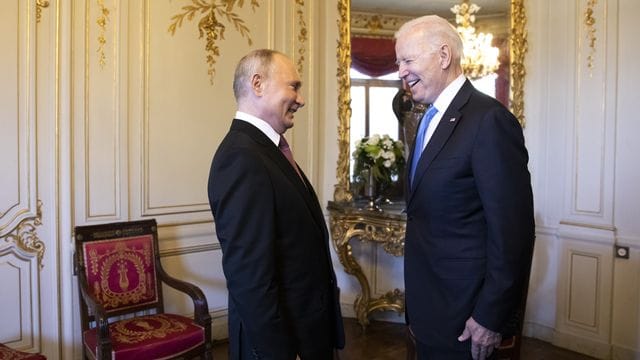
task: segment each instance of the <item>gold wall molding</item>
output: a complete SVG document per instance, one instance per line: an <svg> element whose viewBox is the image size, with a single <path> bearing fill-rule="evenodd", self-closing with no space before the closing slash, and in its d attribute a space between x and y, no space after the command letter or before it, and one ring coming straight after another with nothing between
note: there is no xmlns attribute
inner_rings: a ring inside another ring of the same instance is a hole
<svg viewBox="0 0 640 360"><path fill-rule="evenodd" d="M510 82L511 86L510 97L511 110L520 123L523 128L526 123L524 112L524 83L526 74L525 61L525 56L528 50L528 46L526 26L527 20L524 4L524 0L511 0L511 24L509 41L511 68Z"/></svg>
<svg viewBox="0 0 640 360"><path fill-rule="evenodd" d="M340 202L352 200L349 178L350 160L349 142L350 136L350 121L352 113L350 105L351 102L350 91L351 84L350 79L351 55L350 8L350 0L338 0L338 28L339 34L338 38L337 55L338 64L337 69L338 91L338 116L339 120L338 129L338 139L337 139L339 151L337 165L337 183L334 189L334 200Z"/></svg>
<svg viewBox="0 0 640 360"><path fill-rule="evenodd" d="M24 219L17 225L15 229L10 232L5 236L4 241L8 243L12 243L24 252L33 253L37 254L38 264L41 270L44 267L43 260L45 249L45 245L39 238L37 234L37 227L42 225L42 202L38 199L36 216L34 217Z"/></svg>
<svg viewBox="0 0 640 360"><path fill-rule="evenodd" d="M299 29L297 37L298 42L297 57L297 69L300 75L302 75L304 67L305 56L306 50L306 42L308 39L308 33L307 26L305 20L304 13L305 5L304 0L295 0L296 4L296 13L298 17L298 23Z"/></svg>
<svg viewBox="0 0 640 360"><path fill-rule="evenodd" d="M596 27L595 29L596 20L594 16L594 8L597 4L597 0L587 0L587 6L585 10L584 19L584 23L586 27L586 33L587 41L589 48L589 53L587 56L587 65L591 76L594 65L596 49Z"/></svg>
<svg viewBox="0 0 640 360"><path fill-rule="evenodd" d="M223 23L218 20L219 17L227 20L240 34L243 38L247 38L248 46L252 46L252 40L250 36L250 32L244 20L233 11L236 5L240 8L244 7L245 0L191 0L192 5L186 5L182 7L183 12L177 14L172 17L168 32L173 36L178 28L182 26L185 20L190 21L198 14L203 14L198 22L199 38L205 37L206 41L205 47L210 83L213 85L216 72L215 66L218 58L221 54L218 45L218 40L224 40L224 34L226 27ZM253 11L260 6L258 0L249 0Z"/></svg>
<svg viewBox="0 0 640 360"><path fill-rule="evenodd" d="M98 42L98 47L97 51L98 55L98 63L102 69L106 64L106 60L105 49L107 41L106 37L107 25L109 22L109 17L110 13L108 9L105 5L104 0L96 0L99 8L99 15L96 21L99 28L99 32L97 40Z"/></svg>
<svg viewBox="0 0 640 360"><path fill-rule="evenodd" d="M44 8L48 8L50 4L51 3L47 0L36 0L36 21L38 24L41 20L42 14L42 9Z"/></svg>

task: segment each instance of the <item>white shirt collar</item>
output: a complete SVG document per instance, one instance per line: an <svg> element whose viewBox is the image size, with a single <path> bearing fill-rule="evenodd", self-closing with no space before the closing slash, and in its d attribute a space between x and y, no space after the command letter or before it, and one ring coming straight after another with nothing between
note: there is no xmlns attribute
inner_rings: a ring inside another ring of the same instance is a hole
<svg viewBox="0 0 640 360"><path fill-rule="evenodd" d="M280 141L280 135L265 121L257 117L247 113L240 111L236 111L235 116L236 119L244 121L250 123L261 131L262 131L277 147Z"/></svg>
<svg viewBox="0 0 640 360"><path fill-rule="evenodd" d="M453 99L457 94L465 82L466 78L463 74L461 74L445 88L435 101L433 105L438 109L438 113L443 113L449 106Z"/></svg>
<svg viewBox="0 0 640 360"><path fill-rule="evenodd" d="M424 149L434 133L442 117L452 101L466 81L466 78L462 73L444 89L435 101L433 105L437 109L437 113L430 122L425 135L425 140L423 143L423 149Z"/></svg>

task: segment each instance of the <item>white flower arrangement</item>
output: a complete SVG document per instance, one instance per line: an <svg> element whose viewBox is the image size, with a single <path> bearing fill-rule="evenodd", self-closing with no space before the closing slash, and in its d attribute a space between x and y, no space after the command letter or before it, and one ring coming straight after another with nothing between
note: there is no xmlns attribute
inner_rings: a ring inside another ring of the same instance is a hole
<svg viewBox="0 0 640 360"><path fill-rule="evenodd" d="M353 182L364 183L368 181L369 174L371 174L380 187L384 189L393 183L401 175L405 165L404 152L404 144L400 140L395 141L388 135L380 135L376 134L369 137L365 137L355 143L355 150L352 155L355 162L354 167Z"/></svg>

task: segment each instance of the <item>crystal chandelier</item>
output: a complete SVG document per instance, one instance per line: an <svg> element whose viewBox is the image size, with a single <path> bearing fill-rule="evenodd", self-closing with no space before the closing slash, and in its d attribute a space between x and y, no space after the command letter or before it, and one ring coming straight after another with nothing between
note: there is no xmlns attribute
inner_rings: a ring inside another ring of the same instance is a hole
<svg viewBox="0 0 640 360"><path fill-rule="evenodd" d="M477 79L493 73L498 69L499 65L498 57L499 49L491 45L493 37L492 33L477 33L474 26L475 20L475 14L481 9L478 5L471 3L467 0L463 0L461 4L453 6L451 10L456 16L457 30L462 39L464 55L461 61L464 74L471 79Z"/></svg>

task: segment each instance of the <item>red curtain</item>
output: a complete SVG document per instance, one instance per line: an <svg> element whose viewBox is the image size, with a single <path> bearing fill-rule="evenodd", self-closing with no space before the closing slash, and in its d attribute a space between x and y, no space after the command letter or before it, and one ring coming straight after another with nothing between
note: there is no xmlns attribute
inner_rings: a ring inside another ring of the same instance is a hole
<svg viewBox="0 0 640 360"><path fill-rule="evenodd" d="M357 37L351 37L351 53L352 67L362 73L373 77L377 77L398 71L396 63L395 48L395 44L394 39Z"/></svg>

